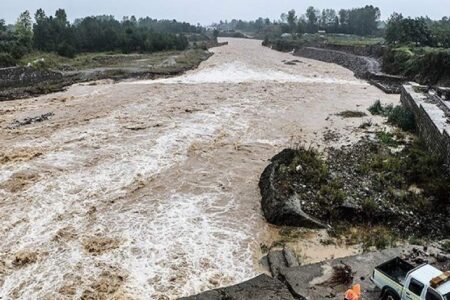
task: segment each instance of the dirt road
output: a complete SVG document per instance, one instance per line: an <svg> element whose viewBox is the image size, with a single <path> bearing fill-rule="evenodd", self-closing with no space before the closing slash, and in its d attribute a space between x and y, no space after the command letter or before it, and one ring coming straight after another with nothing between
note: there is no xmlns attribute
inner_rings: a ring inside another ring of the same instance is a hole
<svg viewBox="0 0 450 300"><path fill-rule="evenodd" d="M229 45L214 49L215 55L197 69L177 78L150 81L75 85L65 92L30 99L0 103L0 298L43 299L93 297L145 299L171 299L242 281L257 274L260 243L269 243L274 229L265 223L260 210L260 197L257 185L259 177L269 158L285 147L299 143L319 146L324 144L324 135L328 130L335 131L336 144L351 142L362 133L357 128L364 119L343 119L333 114L349 109L364 110L378 98L385 103L397 102L399 97L385 94L353 76L351 72L339 66L305 59L289 64L284 63L298 58L262 47L259 41L231 39ZM10 129L14 121L50 113L54 114L51 119Z"/></svg>

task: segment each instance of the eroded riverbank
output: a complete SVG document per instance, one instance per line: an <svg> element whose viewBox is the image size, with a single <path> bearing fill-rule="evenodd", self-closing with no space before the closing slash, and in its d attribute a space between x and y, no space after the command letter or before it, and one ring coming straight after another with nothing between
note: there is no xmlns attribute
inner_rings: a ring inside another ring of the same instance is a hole
<svg viewBox="0 0 450 300"><path fill-rule="evenodd" d="M240 282L259 273L260 243L270 244L278 229L266 224L261 212L258 180L269 159L283 148L299 143L307 145L344 144L354 141L364 133L357 126L369 118L375 123L383 121L375 117L345 119L334 114L346 110L364 110L379 98L384 103L398 103L398 96L386 95L376 88L354 78L351 72L339 66L306 59L294 65L284 64L293 56L261 47L259 41L231 39L229 45L214 49L215 55L197 69L179 77L154 81L115 84L107 81L94 85L76 84L65 92L0 104L0 162L0 223L0 270L1 297L51 298L106 294L99 286L109 286L107 293L118 297L140 299L170 299ZM55 114L49 120L13 129L7 129L14 121L51 112ZM14 262L20 253L30 253L31 259L20 265ZM323 137L329 131L336 132L339 138L331 141Z"/></svg>

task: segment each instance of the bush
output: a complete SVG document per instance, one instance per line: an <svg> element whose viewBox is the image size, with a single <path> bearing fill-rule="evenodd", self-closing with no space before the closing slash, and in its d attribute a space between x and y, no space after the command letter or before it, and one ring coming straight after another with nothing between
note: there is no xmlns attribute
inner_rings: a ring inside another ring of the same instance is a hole
<svg viewBox="0 0 450 300"><path fill-rule="evenodd" d="M396 107L392 109L388 116L388 122L398 127L403 130L408 131L414 131L415 127L415 120L414 115L411 111L406 108L402 106L396 106Z"/></svg>
<svg viewBox="0 0 450 300"><path fill-rule="evenodd" d="M62 42L58 47L57 53L62 56L69 58L74 58L76 54L76 49L71 45L65 42Z"/></svg>
<svg viewBox="0 0 450 300"><path fill-rule="evenodd" d="M393 107L391 104L386 106L383 106L380 101L381 100L376 100L368 109L371 114L373 115L377 115L386 116L392 111Z"/></svg>
<svg viewBox="0 0 450 300"><path fill-rule="evenodd" d="M7 53L0 53L0 67L11 67L16 65L17 63L16 59L9 54Z"/></svg>
<svg viewBox="0 0 450 300"><path fill-rule="evenodd" d="M423 47L401 47L390 49L385 52L383 59L383 71L387 73L406 76L408 79L416 81L422 84L433 85L439 83L446 84L450 83L450 49Z"/></svg>

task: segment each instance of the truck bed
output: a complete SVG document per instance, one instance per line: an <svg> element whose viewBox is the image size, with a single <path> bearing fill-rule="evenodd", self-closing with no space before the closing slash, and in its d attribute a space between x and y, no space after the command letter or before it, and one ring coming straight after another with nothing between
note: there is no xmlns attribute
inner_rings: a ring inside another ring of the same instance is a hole
<svg viewBox="0 0 450 300"><path fill-rule="evenodd" d="M414 269L414 266L413 266L407 262L397 257L397 258L391 260L384 263L378 267L376 269L382 273L398 283L403 286L408 272Z"/></svg>

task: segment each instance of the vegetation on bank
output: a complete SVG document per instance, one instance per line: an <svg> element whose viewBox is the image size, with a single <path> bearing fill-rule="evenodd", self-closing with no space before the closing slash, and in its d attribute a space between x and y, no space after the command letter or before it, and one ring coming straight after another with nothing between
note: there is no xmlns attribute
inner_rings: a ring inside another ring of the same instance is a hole
<svg viewBox="0 0 450 300"><path fill-rule="evenodd" d="M450 227L447 218L450 208L450 175L441 158L430 153L420 139L406 132L414 133L416 127L413 114L407 109L401 106L383 105L377 100L368 110L372 114L387 117L387 122L399 128L391 131L371 131L370 137L364 139L354 145L341 148L328 150L328 158L324 159L316 150L303 148L290 150L290 158L277 160L278 166L275 172L273 184L282 196L289 200L293 194L300 200L303 212L321 221L332 225L331 239L324 241L326 244L344 242L348 245L359 244L366 250L373 248L381 249L394 246L401 242L410 240L414 242L447 237ZM297 236L291 234L282 236L275 245L295 242ZM358 112L347 111L341 115L356 116Z"/></svg>
<svg viewBox="0 0 450 300"><path fill-rule="evenodd" d="M385 36L386 42L390 48L385 54L383 58L383 69L386 73L401 75L418 82L422 84L432 84L450 85L450 20L447 16L437 21L432 20L427 17L413 18L405 18L400 14L394 13L388 21Z"/></svg>
<svg viewBox="0 0 450 300"><path fill-rule="evenodd" d="M100 68L131 69L140 70L145 70L149 72L166 72L176 69L190 69L198 64L205 59L205 51L202 49L192 49L183 51L163 51L152 53L123 54L119 52L108 52L82 53L73 58L64 57L52 52L33 52L25 55L18 63L23 66L30 65L36 68L50 69L62 71L79 71Z"/></svg>
<svg viewBox="0 0 450 300"><path fill-rule="evenodd" d="M246 21L233 19L229 22L220 21L219 24L214 24L220 32L234 32L249 33L249 35L259 38L276 38L285 33L300 35L305 33L314 34L322 30L330 33L351 34L367 36L376 34L378 31L380 12L379 8L370 5L364 7L349 9L342 9L338 11L331 9L326 9L320 10L311 6L306 11L303 15L297 16L295 9L282 14L279 20L272 21L268 18L259 18L254 21Z"/></svg>
<svg viewBox="0 0 450 300"><path fill-rule="evenodd" d="M405 131L412 132L414 131L416 126L414 114L409 110L402 105L398 105L394 107L393 105L382 105L380 100L376 100L367 110L373 115L378 115L383 116L388 118L388 123L397 127Z"/></svg>
<svg viewBox="0 0 450 300"><path fill-rule="evenodd" d="M450 85L450 17L444 17L439 20L432 20L427 17L409 18L395 12L386 22L380 20L380 12L377 7L367 6L348 10L341 10L337 12L331 9L318 10L311 6L304 15L297 16L294 9L282 15L279 21L260 18L254 21L247 22L240 20L234 20L217 24L220 30L236 33L243 32L247 34L264 40L263 45L281 51L290 51L304 47L321 45L342 46L355 49L350 52L360 55L369 55L382 56L383 62L383 71L390 74L400 75L423 84L433 85L437 84L446 86ZM381 46L373 51L366 52L364 48L377 45Z"/></svg>
<svg viewBox="0 0 450 300"><path fill-rule="evenodd" d="M386 51L383 60L383 70L387 73L399 75L402 75L421 84L425 84L432 85L437 84L446 86L450 85L450 48L415 47L404 46L392 48L388 51Z"/></svg>
<svg viewBox="0 0 450 300"><path fill-rule="evenodd" d="M68 20L65 10L61 9L57 10L54 16L47 16L44 10L40 9L35 12L34 21L28 11L23 12L14 25L6 26L4 21L0 19L0 67L13 66L27 54L38 51L48 53L57 53L61 56L72 58L81 53L90 52L148 53L172 50L184 50L190 45L186 35L198 35L204 32L203 28L180 22L147 18L124 17L120 22L112 16L97 16L78 19L71 24Z"/></svg>

